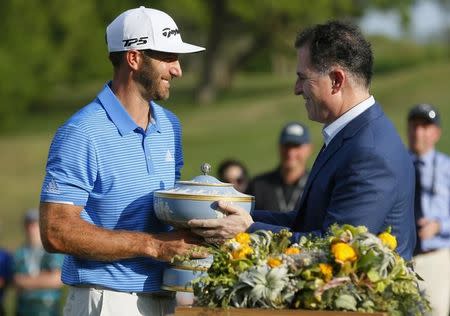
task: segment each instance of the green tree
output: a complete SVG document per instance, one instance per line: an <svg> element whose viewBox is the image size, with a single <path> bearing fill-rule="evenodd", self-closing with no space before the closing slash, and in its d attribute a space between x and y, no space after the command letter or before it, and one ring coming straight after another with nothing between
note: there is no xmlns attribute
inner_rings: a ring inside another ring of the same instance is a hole
<svg viewBox="0 0 450 316"><path fill-rule="evenodd" d="M147 2L132 0L111 1L103 0L90 1L84 0L0 0L0 27L2 34L0 45L0 93L2 100L0 108L0 130L11 129L23 115L48 109L48 104L58 103L63 107L68 103L66 96L77 94L82 87L111 76L111 67L107 59L107 52L104 38L105 27L121 11L141 5L149 6L169 12L181 27L184 40L194 42L207 47L206 53L186 56L187 66L193 68L198 75L197 98L199 102L206 103L212 101L220 90L228 88L237 72L258 60L266 67L271 64L274 69L281 68L277 62L293 55L292 43L296 32L309 24L333 18L359 18L367 8L397 9L404 13L414 0L391 1L387 0L317 0L313 1L299 0L184 0L170 1L154 0ZM56 103L54 95L61 96Z"/></svg>
<svg viewBox="0 0 450 316"><path fill-rule="evenodd" d="M190 19L190 23L196 23L195 31L206 30L206 34L202 35L206 40L205 45L207 49L203 60L201 74L197 88L197 98L200 103L208 103L214 100L218 92L229 87L236 72L257 57L263 55L266 59L266 63L282 59L286 55L292 55L293 40L297 31L313 23L322 22L328 19L338 19L343 18L357 20L368 9L373 8L398 10L406 24L408 9L414 0L389 1L385 0L319 0L311 1L303 0L299 1L285 0L248 0L244 1L230 0L178 0L177 6L173 6L173 2L162 2L157 4L181 18Z"/></svg>
<svg viewBox="0 0 450 316"><path fill-rule="evenodd" d="M20 117L37 109L41 111L47 109L46 104L54 93L62 89L66 90L77 89L78 85L94 78L105 77L110 74L111 70L106 57L107 53L104 38L105 26L121 10L135 6L137 1L124 1L116 2L67 0L63 1L55 0L9 0L0 2L0 28L3 32L2 39L0 43L0 57L2 61L0 65L0 94L2 98L2 103L0 107L0 130L10 129L15 126Z"/></svg>

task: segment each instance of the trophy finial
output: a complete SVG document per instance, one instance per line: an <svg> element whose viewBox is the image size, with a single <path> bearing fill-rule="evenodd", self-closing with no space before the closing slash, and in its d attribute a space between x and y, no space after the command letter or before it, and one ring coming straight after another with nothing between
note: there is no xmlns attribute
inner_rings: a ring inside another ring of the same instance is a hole
<svg viewBox="0 0 450 316"><path fill-rule="evenodd" d="M211 169L211 165L207 163L203 163L201 166L201 170L204 175L208 175L210 173Z"/></svg>

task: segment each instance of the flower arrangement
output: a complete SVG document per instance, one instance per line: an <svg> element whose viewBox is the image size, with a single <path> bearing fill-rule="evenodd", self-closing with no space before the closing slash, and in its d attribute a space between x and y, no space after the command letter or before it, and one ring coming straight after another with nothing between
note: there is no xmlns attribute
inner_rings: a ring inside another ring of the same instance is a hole
<svg viewBox="0 0 450 316"><path fill-rule="evenodd" d="M413 271L409 262L405 262L394 250L397 244L396 239L389 230L377 236L372 234L363 226L355 227L348 225L333 225L326 237L303 237L297 245L290 242L291 233L286 230L276 233L268 231L258 231L251 234L241 233L213 250L214 259L207 274L191 281L196 299L195 305L208 307L267 308L296 308L318 310L335 310L369 312L386 312L392 315L422 315L424 311L429 310L429 303L420 292L417 285L418 277Z"/></svg>

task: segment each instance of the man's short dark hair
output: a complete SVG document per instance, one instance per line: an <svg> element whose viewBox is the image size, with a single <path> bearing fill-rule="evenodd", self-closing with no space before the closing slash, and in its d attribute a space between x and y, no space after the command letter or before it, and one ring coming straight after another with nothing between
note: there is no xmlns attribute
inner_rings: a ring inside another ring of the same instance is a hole
<svg viewBox="0 0 450 316"><path fill-rule="evenodd" d="M351 23L339 21L331 21L324 24L318 24L301 32L297 37L295 43L295 48L300 48L306 45L309 49L311 64L318 72L323 73L328 72L333 65L339 65L351 73L358 78L363 80L365 86L369 88L373 72L373 55L370 44L364 37L358 27Z"/></svg>
<svg viewBox="0 0 450 316"><path fill-rule="evenodd" d="M115 69L120 67L122 65L125 53L127 52L125 51L119 51L117 52L113 52L109 53L109 58L112 64Z"/></svg>

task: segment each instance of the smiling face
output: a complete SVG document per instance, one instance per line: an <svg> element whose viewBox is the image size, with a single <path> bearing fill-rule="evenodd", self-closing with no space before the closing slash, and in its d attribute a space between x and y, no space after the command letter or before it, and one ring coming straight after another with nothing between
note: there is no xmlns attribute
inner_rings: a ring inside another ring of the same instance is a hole
<svg viewBox="0 0 450 316"><path fill-rule="evenodd" d="M328 123L334 120L330 107L332 92L332 87L330 77L326 74L322 74L315 70L311 65L309 48L307 46L303 46L298 49L297 55L298 59L297 72L297 78L295 86L295 94L303 96L309 119L315 121L323 123Z"/></svg>
<svg viewBox="0 0 450 316"><path fill-rule="evenodd" d="M170 82L173 77L182 77L182 70L178 58L178 54L157 52L153 51L142 51L142 63L138 70L133 73L133 78L138 85L138 88L143 98L147 100L165 100L169 98L170 92Z"/></svg>

